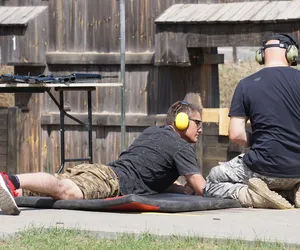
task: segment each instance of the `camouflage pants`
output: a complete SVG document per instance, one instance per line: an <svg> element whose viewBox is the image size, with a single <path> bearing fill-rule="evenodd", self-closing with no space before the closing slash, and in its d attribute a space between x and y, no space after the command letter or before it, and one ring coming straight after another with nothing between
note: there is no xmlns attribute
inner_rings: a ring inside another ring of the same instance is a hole
<svg viewBox="0 0 300 250"><path fill-rule="evenodd" d="M54 176L61 180L64 179L69 179L73 181L81 190L85 199L100 199L117 196L120 194L120 190L118 178L113 169L105 165L101 164L82 164L69 168L67 168L65 173L59 174L54 174ZM45 196L43 194L26 190L24 190L24 195L31 196Z"/></svg>
<svg viewBox="0 0 300 250"><path fill-rule="evenodd" d="M283 196L287 198L292 195L293 189L296 184L300 183L300 178L283 178L269 177L261 175L250 170L244 163L242 158L243 154L238 156L227 162L221 163L217 166L211 169L210 173L207 177L207 181L206 185L204 189L204 196L209 197L216 197L237 199L240 189L247 186L248 180L253 177L259 178L265 181L270 189L278 192Z"/></svg>

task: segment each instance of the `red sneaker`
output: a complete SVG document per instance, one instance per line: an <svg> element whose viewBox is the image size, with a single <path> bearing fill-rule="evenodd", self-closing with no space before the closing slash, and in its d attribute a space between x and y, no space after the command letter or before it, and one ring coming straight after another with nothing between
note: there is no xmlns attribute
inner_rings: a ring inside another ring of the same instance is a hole
<svg viewBox="0 0 300 250"><path fill-rule="evenodd" d="M14 197L16 197L15 188L14 186L9 179L6 173L0 172L0 209L1 209L3 213L10 215L19 215L21 211L19 209L15 201Z"/></svg>

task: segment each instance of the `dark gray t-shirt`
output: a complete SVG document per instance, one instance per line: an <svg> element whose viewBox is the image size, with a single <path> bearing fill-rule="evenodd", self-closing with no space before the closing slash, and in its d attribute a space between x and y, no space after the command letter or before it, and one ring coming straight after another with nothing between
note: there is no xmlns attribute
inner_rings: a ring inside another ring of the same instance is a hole
<svg viewBox="0 0 300 250"><path fill-rule="evenodd" d="M244 155L243 159L246 165L253 171L263 175L274 177L296 178L300 178L300 71L289 67L272 67L265 68L250 76L240 81L235 91L232 102L229 114L231 116L249 117L250 119L253 133L249 152Z"/></svg>
<svg viewBox="0 0 300 250"><path fill-rule="evenodd" d="M162 127L155 127L146 128L142 133L131 145L127 150L122 152L118 159L108 165L112 167L118 176L122 195L130 194L147 195L161 192L171 185L180 176L190 174L200 174L200 171L194 150L189 143L182 139L170 126Z"/></svg>

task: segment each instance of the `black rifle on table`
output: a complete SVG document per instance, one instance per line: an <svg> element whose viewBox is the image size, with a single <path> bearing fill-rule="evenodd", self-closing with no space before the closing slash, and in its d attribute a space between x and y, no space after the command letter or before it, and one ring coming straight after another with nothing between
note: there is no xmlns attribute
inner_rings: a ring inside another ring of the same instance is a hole
<svg viewBox="0 0 300 250"><path fill-rule="evenodd" d="M43 75L33 76L6 74L2 74L0 77L0 82L5 83L26 83L30 84L47 83L72 83L89 82L106 78L116 78L119 76L104 76L100 74L90 73L74 73L69 75L63 76Z"/></svg>

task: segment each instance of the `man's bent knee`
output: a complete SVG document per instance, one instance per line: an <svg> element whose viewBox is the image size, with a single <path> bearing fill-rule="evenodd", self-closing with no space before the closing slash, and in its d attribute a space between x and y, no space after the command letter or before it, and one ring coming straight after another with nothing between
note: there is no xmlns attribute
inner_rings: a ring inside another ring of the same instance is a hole
<svg viewBox="0 0 300 250"><path fill-rule="evenodd" d="M209 176L208 174L207 178L207 182L218 183L222 181L223 174L224 170L224 165L219 165L214 167L210 170Z"/></svg>
<svg viewBox="0 0 300 250"><path fill-rule="evenodd" d="M72 180L68 179L61 179L63 180L59 180L58 185L57 193L53 194L53 198L57 199L58 200L64 200L79 199L83 199L83 194L81 190Z"/></svg>

